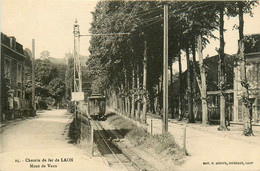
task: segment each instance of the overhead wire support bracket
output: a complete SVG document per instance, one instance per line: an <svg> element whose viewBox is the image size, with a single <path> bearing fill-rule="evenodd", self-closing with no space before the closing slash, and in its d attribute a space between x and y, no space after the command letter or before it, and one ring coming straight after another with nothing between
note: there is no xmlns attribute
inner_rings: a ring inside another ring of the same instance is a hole
<svg viewBox="0 0 260 171"><path fill-rule="evenodd" d="M78 36L107 36L120 35L129 35L132 33L108 33L106 34L93 34L81 35Z"/></svg>

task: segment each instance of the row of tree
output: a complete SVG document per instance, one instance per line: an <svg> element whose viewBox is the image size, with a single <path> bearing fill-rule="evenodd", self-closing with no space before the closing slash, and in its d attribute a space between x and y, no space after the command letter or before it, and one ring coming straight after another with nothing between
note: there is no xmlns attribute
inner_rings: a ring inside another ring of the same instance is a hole
<svg viewBox="0 0 260 171"><path fill-rule="evenodd" d="M127 1L103 1L97 3L93 16L92 26L90 30L91 34L120 33L131 33L130 35L104 36L92 36L89 49L91 54L87 64L88 77L92 84L92 91L105 93L109 99L110 104L132 118L145 122L147 110L154 113L162 111L162 95L163 39L163 10L161 2ZM169 98L171 111L174 109L173 78L173 70L172 65L175 61L179 61L179 98L178 102L179 110L179 119L181 120L184 116L185 109L183 103L185 92L183 85L185 81L182 73L181 52L184 51L186 55L187 65L187 72L186 81L187 87L186 94L188 102L187 110L189 122L194 122L193 105L194 97L196 93L196 87L199 87L199 92L202 105L202 120L204 124L208 124L207 103L206 97L207 97L206 89L207 81L205 77L206 70L202 58L202 50L209 43L208 38L217 38L211 33L215 30L219 30L219 35L220 45L218 50L219 56L219 78L218 82L220 101L220 125L219 130L227 130L225 118L225 95L226 83L224 43L224 16L232 17L239 16L239 56L241 63L243 94L243 106L245 119L245 135L252 135L252 130L251 121L247 121L250 116L248 112L250 108L248 96L248 89L245 72L243 42L243 13L250 13L257 2L253 1L245 2L167 2L169 9L169 54L170 84ZM196 50L199 55L200 70L196 71Z"/></svg>

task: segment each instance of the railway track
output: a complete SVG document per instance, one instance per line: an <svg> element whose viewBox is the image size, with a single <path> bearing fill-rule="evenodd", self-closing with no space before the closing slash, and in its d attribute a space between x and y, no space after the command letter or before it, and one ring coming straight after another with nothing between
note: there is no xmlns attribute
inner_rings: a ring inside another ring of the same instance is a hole
<svg viewBox="0 0 260 171"><path fill-rule="evenodd" d="M123 153L118 147L114 145L111 138L101 124L97 121L93 121L94 127L95 127L94 131L96 132L95 134L95 138L94 140L97 145L99 150L103 156L104 156L111 167L117 170L127 170L131 171L142 170L136 165L125 155Z"/></svg>

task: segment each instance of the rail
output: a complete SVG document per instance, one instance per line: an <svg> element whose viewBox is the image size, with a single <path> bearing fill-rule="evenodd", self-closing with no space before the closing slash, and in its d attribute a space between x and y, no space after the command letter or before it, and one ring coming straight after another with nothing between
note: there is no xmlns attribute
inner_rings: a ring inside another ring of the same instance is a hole
<svg viewBox="0 0 260 171"><path fill-rule="evenodd" d="M129 170L127 168L123 163L123 161L121 161L114 151L112 149L107 142L107 140L105 139L97 125L97 122L99 126L100 126L98 122L93 120L92 119L92 123L94 123L94 124L97 129L100 136L106 145L113 155L117 160L120 164L122 166L127 170Z"/></svg>

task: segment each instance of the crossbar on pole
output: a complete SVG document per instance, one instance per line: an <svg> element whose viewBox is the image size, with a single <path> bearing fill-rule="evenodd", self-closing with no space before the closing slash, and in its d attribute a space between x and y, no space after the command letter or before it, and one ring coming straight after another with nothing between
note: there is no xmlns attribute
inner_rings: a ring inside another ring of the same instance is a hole
<svg viewBox="0 0 260 171"><path fill-rule="evenodd" d="M130 35L130 33L109 33L105 34L94 34L80 35L81 36L107 36L120 35Z"/></svg>

